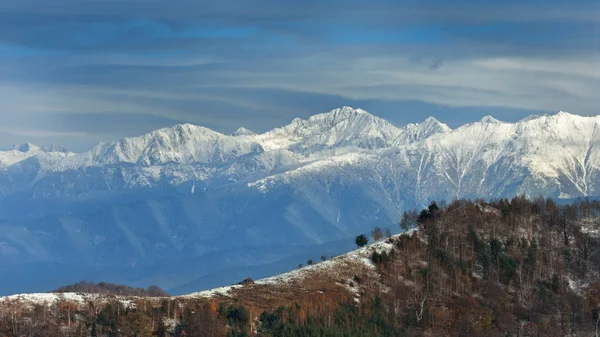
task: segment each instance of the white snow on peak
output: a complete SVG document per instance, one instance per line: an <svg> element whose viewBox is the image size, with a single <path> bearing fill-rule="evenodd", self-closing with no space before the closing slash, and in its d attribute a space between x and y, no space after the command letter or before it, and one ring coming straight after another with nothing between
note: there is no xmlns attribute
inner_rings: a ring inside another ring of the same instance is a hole
<svg viewBox="0 0 600 337"><path fill-rule="evenodd" d="M0 153L0 167L6 168L30 158L25 168L37 170L36 179L48 172L59 172L93 166L105 167L125 164L129 171L123 178L127 186L149 186L166 177L171 184L214 177L230 181L245 180L246 184L266 191L273 180L288 182L300 176L342 168L348 165L377 168L376 174L416 174L406 181L417 186L403 187L416 191L415 199L425 198L425 191L434 191L444 185L444 198L497 193L489 189L493 181L516 194L533 190L574 197L599 194L600 190L596 181L600 169L600 116L585 117L562 112L551 115L536 116L512 123L502 122L488 116L453 130L431 116L419 124L410 124L400 128L363 110L346 106L303 119L296 118L290 124L257 135L242 127L232 135L227 135L199 126L183 124L157 130L138 137L130 137L113 143L102 143L83 153L75 154L57 150L53 152L28 144ZM14 167L16 173L23 168Z"/></svg>
<svg viewBox="0 0 600 337"><path fill-rule="evenodd" d="M447 132L451 131L451 127L450 129L446 124L439 121L436 118L432 117L427 117L422 124L423 125L429 128L440 128L438 129L445 131L443 132Z"/></svg>
<svg viewBox="0 0 600 337"><path fill-rule="evenodd" d="M583 119L595 118L595 116L591 116L587 117L563 111L558 111L557 113L551 114L533 114L526 117L515 123L523 123L537 120L541 121L545 121L553 119L560 119L562 118L567 120L572 119L585 118Z"/></svg>
<svg viewBox="0 0 600 337"><path fill-rule="evenodd" d="M392 144L395 146L401 146L410 144L416 142L421 141L434 135L440 133L448 133L453 130L445 124L440 122L433 117L428 117L423 123L409 124L405 127L403 129L401 133L398 137Z"/></svg>
<svg viewBox="0 0 600 337"><path fill-rule="evenodd" d="M260 145L251 139L234 136L225 135L204 127L187 124L182 124L172 127L160 129L139 137L130 137L114 143L100 144L83 154L84 158L80 158L87 165L103 165L124 162L138 164L145 166L160 165L170 163L208 163L226 161L248 153L262 151Z"/></svg>
<svg viewBox="0 0 600 337"><path fill-rule="evenodd" d="M564 111L560 110L562 111L560 111L555 115L562 117L569 117L576 116L568 112Z"/></svg>
<svg viewBox="0 0 600 337"><path fill-rule="evenodd" d="M255 136L256 134L252 131L243 127L240 127L235 131L233 135L236 136Z"/></svg>
<svg viewBox="0 0 600 337"><path fill-rule="evenodd" d="M485 116L480 120L481 123L494 124L498 124L502 123L502 122L489 115Z"/></svg>
<svg viewBox="0 0 600 337"><path fill-rule="evenodd" d="M388 147L393 140L397 138L402 131L388 122L363 110L345 106L328 112L312 116L305 120L296 118L289 125L269 131L257 137L265 149L288 148L301 153L311 153L330 148L351 146L368 149Z"/></svg>
<svg viewBox="0 0 600 337"><path fill-rule="evenodd" d="M25 143L23 144L19 144L14 146L12 150L6 151L0 151L0 168L9 166L15 164L32 157L37 156L53 157L58 158L62 158L74 155L75 154L68 151L59 151L54 147L40 147L36 145L29 143Z"/></svg>
<svg viewBox="0 0 600 337"><path fill-rule="evenodd" d="M503 123L490 118L485 118L481 121L464 125L448 134L438 134L429 138L422 144L415 144L421 147L425 145L428 156L435 156L439 162L435 164L436 168L453 187L456 191L455 197L463 196L466 191L480 195L486 195L486 181L496 181L503 184L512 184L519 188L515 193L523 193L536 189L556 188L560 190L559 197L575 197L589 195L595 195L599 193L595 177L600 168L600 116L592 117L585 117L562 112L552 115L537 116L514 123ZM527 184L510 179L535 179L535 180Z"/></svg>

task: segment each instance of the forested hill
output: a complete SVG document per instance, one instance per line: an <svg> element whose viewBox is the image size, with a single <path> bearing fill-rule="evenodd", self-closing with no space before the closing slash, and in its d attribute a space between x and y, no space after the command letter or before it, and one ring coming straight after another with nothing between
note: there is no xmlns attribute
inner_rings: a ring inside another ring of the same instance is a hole
<svg viewBox="0 0 600 337"><path fill-rule="evenodd" d="M97 283L86 281L82 281L71 285L63 286L51 292L54 293L87 293L111 295L130 296L137 296L142 297L146 296L157 297L162 297L169 296L163 290L156 286L151 286L146 289L142 288L134 288L129 286L104 282Z"/></svg>
<svg viewBox="0 0 600 337"><path fill-rule="evenodd" d="M22 297L4 298L0 305L0 335L85 336L148 336L153 332L162 336L396 336L593 336L600 321L600 203L583 201L573 205L558 205L550 199L517 197L513 199L490 202L455 201L450 203L433 203L423 211L406 213L401 224L405 226L417 225L416 229L402 235L388 237L344 255L264 280L183 296L160 298L105 297L69 304L64 298L45 306Z"/></svg>

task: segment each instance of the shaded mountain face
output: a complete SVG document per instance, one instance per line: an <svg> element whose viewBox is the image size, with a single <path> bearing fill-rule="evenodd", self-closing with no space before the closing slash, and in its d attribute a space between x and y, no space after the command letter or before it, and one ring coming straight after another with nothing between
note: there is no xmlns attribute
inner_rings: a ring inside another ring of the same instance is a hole
<svg viewBox="0 0 600 337"><path fill-rule="evenodd" d="M403 210L423 206L431 201L481 197L496 198L521 194L568 198L600 194L599 165L600 117L583 117L562 112L554 115L532 117L516 123L504 123L489 117L453 130L431 117L421 123L398 127L363 110L343 107L260 134L241 128L231 136L188 124L161 129L142 136L98 145L83 154L29 145L0 153L0 270L26 275L37 282L22 290L23 283L6 281L0 284L0 293L46 290L60 285L104 275L103 280L138 285L155 283L166 289L196 290L213 284L195 282L220 272L221 281L228 282L227 273L237 269L262 271L265 275L247 275L255 278L282 271L281 261L294 255L305 260L313 247L346 240L375 226L395 227ZM25 273L27 264L43 267ZM239 275L234 275L230 282L239 281ZM189 282L196 289L184 289Z"/></svg>

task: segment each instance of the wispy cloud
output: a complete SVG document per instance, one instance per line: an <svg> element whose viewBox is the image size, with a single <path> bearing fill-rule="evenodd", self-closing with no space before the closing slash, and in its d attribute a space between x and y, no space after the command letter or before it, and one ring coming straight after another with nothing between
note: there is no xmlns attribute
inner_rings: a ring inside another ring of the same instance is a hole
<svg viewBox="0 0 600 337"><path fill-rule="evenodd" d="M287 1L271 0L218 2L205 0L171 2L159 0L53 1L23 0L0 2L0 119L20 130L33 130L50 138L54 131L70 143L69 133L84 130L90 141L110 134L116 137L135 134L177 122L194 122L227 132L243 124L258 131L281 124L298 115L304 116L345 104L381 109L374 112L399 123L422 119L433 113L440 119L459 123L493 111L499 119L541 111L567 110L584 114L597 114L600 101L595 92L600 84L600 4L595 1L451 1L333 0ZM0 144L14 141L7 132L0 139ZM419 105L419 113L410 110Z"/></svg>

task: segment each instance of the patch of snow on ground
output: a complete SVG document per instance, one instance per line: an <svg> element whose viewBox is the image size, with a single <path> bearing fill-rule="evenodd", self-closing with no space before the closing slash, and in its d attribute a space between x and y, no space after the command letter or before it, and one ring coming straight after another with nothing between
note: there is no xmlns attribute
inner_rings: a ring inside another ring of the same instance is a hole
<svg viewBox="0 0 600 337"><path fill-rule="evenodd" d="M0 297L0 302L9 301L18 301L24 303L47 305L51 305L56 302L63 300L80 305L82 305L90 301L107 301L114 298L118 299L121 303L127 307L131 307L135 305L131 302L134 297L130 296L126 297L106 295L102 294L80 293L32 293L30 294L20 294L2 297Z"/></svg>
<svg viewBox="0 0 600 337"><path fill-rule="evenodd" d="M477 206L481 212L494 215L499 216L501 215L501 211L499 209L492 207L488 205L482 204L477 204Z"/></svg>
<svg viewBox="0 0 600 337"><path fill-rule="evenodd" d="M302 268L278 275L262 279L256 281L255 284L267 284L265 285L286 284L295 281L301 280L308 276L311 272L321 270L326 270L339 263L339 260L333 259L311 265L308 265Z"/></svg>
<svg viewBox="0 0 600 337"><path fill-rule="evenodd" d="M337 284L344 287L352 294L353 294L353 300L357 303L361 302L360 301L360 286L352 279L348 279L346 284L342 284L338 282L335 284Z"/></svg>
<svg viewBox="0 0 600 337"><path fill-rule="evenodd" d="M587 218L581 220L581 229L582 233L586 233L593 237L600 237L600 222L596 219L598 218Z"/></svg>
<svg viewBox="0 0 600 337"><path fill-rule="evenodd" d="M242 287L242 285L232 285L230 286L226 286L212 289L194 293L179 296L177 297L184 298L192 298L207 297L211 297L219 295L220 296L227 296L230 292L231 290Z"/></svg>
<svg viewBox="0 0 600 337"><path fill-rule="evenodd" d="M23 294L8 296L0 298L0 301L11 301L16 300L24 302L29 302L39 304L48 303L46 304L51 304L61 299L67 300L71 302L82 304L86 302L86 300L93 299L97 298L97 295L93 294L69 293L64 293L60 294L54 293L33 293L31 294Z"/></svg>
<svg viewBox="0 0 600 337"><path fill-rule="evenodd" d="M577 294L581 294L583 293L583 289L585 286L585 284L579 281L580 282L577 282L568 277L568 281L569 287L574 292Z"/></svg>
<svg viewBox="0 0 600 337"><path fill-rule="evenodd" d="M360 261L371 270L376 268L370 258L374 251L381 252L385 251L388 252L393 248L393 244L388 242L386 239L339 256L329 260L306 266L302 268L278 275L256 281L255 284L280 284L300 280L310 275L312 271L325 270L331 270L333 266L346 262Z"/></svg>

